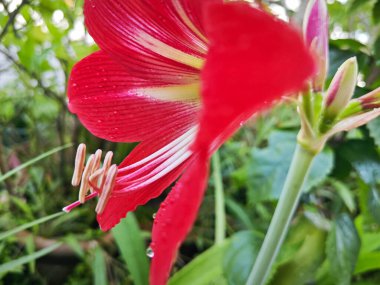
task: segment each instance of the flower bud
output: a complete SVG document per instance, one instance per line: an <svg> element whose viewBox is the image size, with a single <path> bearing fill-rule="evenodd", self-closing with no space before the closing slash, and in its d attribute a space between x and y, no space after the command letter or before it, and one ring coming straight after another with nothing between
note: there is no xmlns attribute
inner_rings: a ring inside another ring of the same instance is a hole
<svg viewBox="0 0 380 285"><path fill-rule="evenodd" d="M323 90L325 80L327 76L329 61L329 53L328 42L329 38L328 29L328 13L326 4L325 0L310 0L306 9L305 14L303 26L304 35L306 43L314 53L315 55L318 68L318 73L314 78L312 83L314 91L319 92Z"/></svg>
<svg viewBox="0 0 380 285"><path fill-rule="evenodd" d="M357 99L364 111L368 111L376 108L380 108L380 87L371 92Z"/></svg>
<svg viewBox="0 0 380 285"><path fill-rule="evenodd" d="M358 67L356 57L352 57L344 62L339 68L332 81L328 89L325 104L326 111L325 116L331 120L335 119L338 114L346 107L353 95L357 80L358 72Z"/></svg>

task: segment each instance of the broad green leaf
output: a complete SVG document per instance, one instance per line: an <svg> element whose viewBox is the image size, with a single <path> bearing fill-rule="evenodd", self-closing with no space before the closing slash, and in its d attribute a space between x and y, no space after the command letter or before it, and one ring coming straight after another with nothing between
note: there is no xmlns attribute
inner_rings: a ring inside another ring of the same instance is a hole
<svg viewBox="0 0 380 285"><path fill-rule="evenodd" d="M292 132L278 131L273 131L270 135L267 147L262 149L256 148L252 149L252 161L248 171L248 179L247 186L252 190L248 193L251 202L257 202L267 200L278 199L280 195L292 158L296 145L296 133ZM304 191L308 191L314 186L322 182L328 175L332 169L333 165L333 154L331 150L327 148L318 155L313 162L309 175L305 183Z"/></svg>
<svg viewBox="0 0 380 285"><path fill-rule="evenodd" d="M354 195L346 185L338 180L333 179L329 179L329 181L335 189L342 200L351 213L355 211L356 210L356 206L355 202Z"/></svg>
<svg viewBox="0 0 380 285"><path fill-rule="evenodd" d="M365 207L361 210L369 212L378 223L380 222L380 194L377 186L380 182L380 156L375 149L375 147L372 143L360 140L351 140L341 147L340 151L344 157L348 160L364 182L369 186L369 190L364 189L367 201L364 201Z"/></svg>
<svg viewBox="0 0 380 285"><path fill-rule="evenodd" d="M64 149L68 148L72 146L72 144L67 144L50 150L24 163L2 175L0 175L0 182L1 182L10 177L25 168L36 163L37 162L47 157Z"/></svg>
<svg viewBox="0 0 380 285"><path fill-rule="evenodd" d="M226 251L224 257L223 264L223 268L224 274L227 280L229 285L240 285L245 284L247 280L255 260L260 249L262 243L262 239L255 234L254 232L250 231L245 231L235 234L231 239L231 244Z"/></svg>
<svg viewBox="0 0 380 285"><path fill-rule="evenodd" d="M368 208L369 211L374 219L379 223L380 223L380 195L379 190L375 187L370 187L369 191Z"/></svg>
<svg viewBox="0 0 380 285"><path fill-rule="evenodd" d="M37 251L32 254L25 256L22 257L4 264L0 265L0 276L5 273L16 269L20 266L30 262L50 253L51 252L55 250L63 244L59 242L52 245L41 250Z"/></svg>
<svg viewBox="0 0 380 285"><path fill-rule="evenodd" d="M323 231L317 228L309 222L301 222L294 230L288 239L287 244L283 247L282 254L284 260L277 269L270 283L272 285L282 285L305 284L311 284L315 283L317 270L321 265L325 256L323 249L325 244L326 233ZM302 242L297 251L289 251L288 256L286 256L286 248L289 247L293 240L297 241L297 239L303 239Z"/></svg>
<svg viewBox="0 0 380 285"><path fill-rule="evenodd" d="M361 244L360 254L380 250L380 231L365 231L364 229L365 223L364 225L363 215L359 215L355 220L355 225L357 229L359 236L360 236Z"/></svg>
<svg viewBox="0 0 380 285"><path fill-rule="evenodd" d="M372 11L373 13L373 21L378 24L380 21L380 0L377 0L377 1L374 6Z"/></svg>
<svg viewBox="0 0 380 285"><path fill-rule="evenodd" d="M351 281L351 277L356 265L360 248L360 240L355 227L350 217L346 214L340 214L337 218L333 227L328 236L326 247L327 255L330 266L330 274L337 285L349 285Z"/></svg>
<svg viewBox="0 0 380 285"><path fill-rule="evenodd" d="M355 274L361 274L365 272L376 270L380 270L380 251L376 251L378 252L369 252L361 254L359 256L355 269Z"/></svg>
<svg viewBox="0 0 380 285"><path fill-rule="evenodd" d="M377 119L373 120L367 124L367 126L370 132L371 137L373 138L378 148L379 146L380 148L380 118L375 118ZM380 36L378 39L379 45L380 46ZM379 48L379 58L380 56L380 47Z"/></svg>
<svg viewBox="0 0 380 285"><path fill-rule="evenodd" d="M129 271L131 275L135 285L148 285L148 275L149 268L148 261L146 253L146 249L144 241L136 219L133 213L129 213L127 217L120 222L116 227L112 229L112 233L115 239L121 255L124 260Z"/></svg>
<svg viewBox="0 0 380 285"><path fill-rule="evenodd" d="M40 224L53 219L62 215L66 213L63 212L59 212L39 219L33 221L22 225L11 230L1 233L0 234L0 240L4 239L19 232L32 227L36 225Z"/></svg>
<svg viewBox="0 0 380 285"><path fill-rule="evenodd" d="M107 277L107 270L105 258L102 248L98 246L95 250L94 253L94 259L92 265L92 266L94 285L106 285L108 284Z"/></svg>
<svg viewBox="0 0 380 285"><path fill-rule="evenodd" d="M192 260L192 261L179 271L173 275L173 276L169 281L169 285L186 285L190 284L205 285L215 284L216 285L223 285L227 283L223 276L223 257L225 253L231 242L229 238L219 245L215 245L198 256Z"/></svg>

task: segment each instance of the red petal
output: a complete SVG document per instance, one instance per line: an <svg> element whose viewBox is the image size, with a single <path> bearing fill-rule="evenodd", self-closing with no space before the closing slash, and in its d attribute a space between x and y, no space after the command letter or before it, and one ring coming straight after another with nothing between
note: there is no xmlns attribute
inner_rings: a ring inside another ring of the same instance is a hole
<svg viewBox="0 0 380 285"><path fill-rule="evenodd" d="M214 148L219 145L227 138L248 118L254 113L273 103L274 100L280 99L283 95L298 91L304 87L306 81L314 72L314 62L303 42L301 35L293 28L284 22L264 12L251 7L247 3L237 2L224 5L213 5L209 7L205 18L206 29L210 44L205 66L202 72L202 99L203 99L200 131L198 139L198 143L208 147L214 141Z"/></svg>
<svg viewBox="0 0 380 285"><path fill-rule="evenodd" d="M154 139L140 143L126 158L119 166L119 171L116 179L116 183L109 200L103 213L97 216L101 229L105 231L109 230L119 222L121 218L124 218L129 211L133 211L139 206L158 196L177 179L184 169L188 164L189 160L184 161L168 173L154 182L142 187L140 186L135 189L129 189L125 186L126 184L123 180L126 176L135 173L139 174L132 180L141 179L152 171L152 167L140 174L141 168L147 165L146 163L136 168L126 171L124 168L140 161L164 147L172 141L182 135L187 129L179 127L171 132L159 132L154 135ZM162 162L159 157L153 160L158 166Z"/></svg>
<svg viewBox="0 0 380 285"><path fill-rule="evenodd" d="M191 101L187 103L172 101L159 100L150 96L147 88L155 87L149 82L132 76L123 66L119 65L109 58L104 52L100 51L93 54L76 64L70 76L68 89L70 110L77 115L85 127L96 136L112 141L125 142L146 140L154 137L154 133L164 126L166 131L172 131L182 127L187 128L195 123L198 104ZM174 83L169 80L162 80L160 87L156 84L158 89L164 86L169 86Z"/></svg>
<svg viewBox="0 0 380 285"><path fill-rule="evenodd" d="M146 204L149 200L154 198L158 196L176 179L187 165L187 163L184 163L176 169L171 172L162 179L156 181L148 186L138 190L125 193L123 196L111 196L108 201L106 207L101 215L97 215L97 219L100 226L101 230L105 231L109 230L119 223L121 219L125 217L128 212L133 211L140 205Z"/></svg>
<svg viewBox="0 0 380 285"><path fill-rule="evenodd" d="M203 197L207 182L208 172L208 161L205 155L199 154L195 159L161 205L154 222L151 247L154 253L151 265L150 276L150 285L164 285L168 279L171 267L175 259L176 253L179 247L192 227L195 220Z"/></svg>
<svg viewBox="0 0 380 285"><path fill-rule="evenodd" d="M175 9L179 15L181 10L185 11L186 15L191 22L201 34L205 35L205 30L203 22L203 18L204 8L208 6L214 4L221 3L224 1L222 0L169 0L168 3L171 2ZM179 3L180 5L177 4Z"/></svg>
<svg viewBox="0 0 380 285"><path fill-rule="evenodd" d="M202 6L206 3L217 0L197 1L193 4L189 4L190 0L182 1L175 0L169 1L152 0L148 1L138 0L129 1L109 0L86 0L84 8L86 26L94 39L100 47L126 66L137 76L159 81L161 76L174 75L180 74L185 77L191 77L199 73L199 65L202 61L206 52L206 44L204 40L204 36L191 29L184 19L191 19L189 23L200 29L199 15ZM181 9L185 11L185 18L179 14ZM199 62L195 64L192 59ZM193 19L196 23L190 23ZM157 43L161 47L157 49Z"/></svg>

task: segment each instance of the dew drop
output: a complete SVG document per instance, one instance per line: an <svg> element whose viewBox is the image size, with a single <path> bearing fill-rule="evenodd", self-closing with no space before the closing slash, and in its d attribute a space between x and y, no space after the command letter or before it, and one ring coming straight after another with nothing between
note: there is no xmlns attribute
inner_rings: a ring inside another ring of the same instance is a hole
<svg viewBox="0 0 380 285"><path fill-rule="evenodd" d="M155 219L157 214L158 213L153 213L152 218Z"/></svg>
<svg viewBox="0 0 380 285"><path fill-rule="evenodd" d="M154 257L154 253L152 248L150 247L148 247L146 251L146 255L150 258L153 258Z"/></svg>

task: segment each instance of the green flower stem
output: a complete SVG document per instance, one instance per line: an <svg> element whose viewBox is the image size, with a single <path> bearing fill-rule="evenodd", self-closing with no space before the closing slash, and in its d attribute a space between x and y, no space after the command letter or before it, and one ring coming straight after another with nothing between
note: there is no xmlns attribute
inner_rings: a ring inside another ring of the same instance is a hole
<svg viewBox="0 0 380 285"><path fill-rule="evenodd" d="M289 171L278 204L261 248L246 284L249 285L264 285L274 262L289 228L291 220L300 199L302 187L307 176L315 154L307 150L299 144L297 145Z"/></svg>
<svg viewBox="0 0 380 285"><path fill-rule="evenodd" d="M302 99L302 107L311 126L315 125L314 124L314 110L312 93L308 89L303 95L301 101Z"/></svg>
<svg viewBox="0 0 380 285"><path fill-rule="evenodd" d="M225 238L226 230L226 222L225 205L224 192L221 172L221 168L220 157L218 151L212 156L213 174L215 186L215 244L219 244L223 242Z"/></svg>

